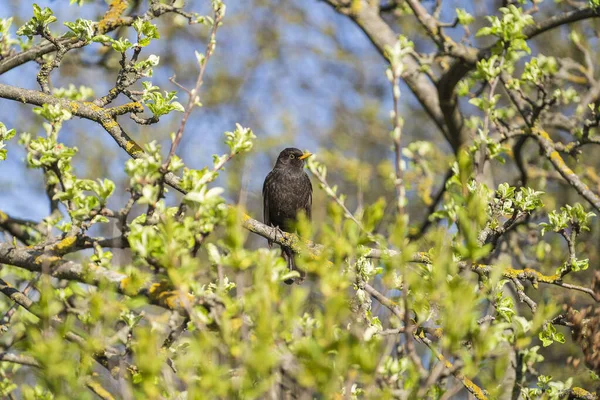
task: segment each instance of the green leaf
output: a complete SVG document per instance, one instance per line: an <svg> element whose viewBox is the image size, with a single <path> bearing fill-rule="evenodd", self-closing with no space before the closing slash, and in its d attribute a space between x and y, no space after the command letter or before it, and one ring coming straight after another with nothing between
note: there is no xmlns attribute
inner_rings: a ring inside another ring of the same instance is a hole
<svg viewBox="0 0 600 400"><path fill-rule="evenodd" d="M47 7L41 9L38 5L34 3L33 5L34 15L31 19L17 30L17 35L26 36L30 39L34 36L39 34L51 23L56 21L56 17L53 15L53 11Z"/></svg>
<svg viewBox="0 0 600 400"><path fill-rule="evenodd" d="M172 111L185 112L184 107L179 102L175 101L176 97L176 91L166 92L165 90L164 95L159 92L159 88L148 83L144 82L145 89L142 98L143 103L148 107L153 114L157 117L168 114Z"/></svg>
<svg viewBox="0 0 600 400"><path fill-rule="evenodd" d="M120 38L117 40L111 40L111 44L113 49L118 52L123 53L127 51L128 49L132 47L132 46L131 42L127 39Z"/></svg>
<svg viewBox="0 0 600 400"><path fill-rule="evenodd" d="M7 152L7 150L3 148L6 146L4 142L9 140L13 138L16 133L15 129L12 129L8 130L5 125L1 122L0 123L0 161L2 161L6 160Z"/></svg>
<svg viewBox="0 0 600 400"><path fill-rule="evenodd" d="M76 37L87 42L91 40L93 36L95 28L96 23L92 21L78 18L75 22L65 22L64 25L68 27Z"/></svg>
<svg viewBox="0 0 600 400"><path fill-rule="evenodd" d="M256 137L253 133L251 129L242 127L241 125L236 123L236 129L232 132L225 132L226 138L225 142L230 149L232 154L236 154L240 152L246 152L251 150L253 146L253 141Z"/></svg>
<svg viewBox="0 0 600 400"><path fill-rule="evenodd" d="M138 41L137 46L144 47L150 44L151 40L160 38L157 27L149 21L143 20L141 18L137 18L133 25L134 28L138 34Z"/></svg>
<svg viewBox="0 0 600 400"><path fill-rule="evenodd" d="M563 334L557 331L554 325L550 323L546 323L543 329L538 336L541 341L543 346L547 347L554 342L565 343L565 338Z"/></svg>
<svg viewBox="0 0 600 400"><path fill-rule="evenodd" d="M463 25L467 25L471 24L474 20L474 17L463 9L458 9L457 7L456 11L457 17L459 24Z"/></svg>

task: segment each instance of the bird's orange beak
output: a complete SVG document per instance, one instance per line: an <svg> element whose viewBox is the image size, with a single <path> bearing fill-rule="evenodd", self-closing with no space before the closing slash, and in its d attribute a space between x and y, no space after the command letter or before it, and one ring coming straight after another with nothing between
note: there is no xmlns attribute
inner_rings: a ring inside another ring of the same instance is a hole
<svg viewBox="0 0 600 400"><path fill-rule="evenodd" d="M313 155L313 154L307 151L303 153L302 156L298 157L298 159L303 160Z"/></svg>

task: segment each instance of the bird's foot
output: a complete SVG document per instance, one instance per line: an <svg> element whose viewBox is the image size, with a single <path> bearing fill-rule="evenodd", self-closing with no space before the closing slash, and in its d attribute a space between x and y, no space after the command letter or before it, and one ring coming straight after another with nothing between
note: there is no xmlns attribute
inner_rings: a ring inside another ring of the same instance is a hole
<svg viewBox="0 0 600 400"><path fill-rule="evenodd" d="M284 231L278 226L275 226L276 231L275 236L275 240L277 240L278 236L278 235L282 238L280 239L284 239L285 237Z"/></svg>

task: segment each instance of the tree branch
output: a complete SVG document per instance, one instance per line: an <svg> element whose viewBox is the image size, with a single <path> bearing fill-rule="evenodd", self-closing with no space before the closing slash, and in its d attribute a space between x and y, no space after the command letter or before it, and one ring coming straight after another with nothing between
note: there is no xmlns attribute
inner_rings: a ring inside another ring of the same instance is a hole
<svg viewBox="0 0 600 400"><path fill-rule="evenodd" d="M153 304L169 309L179 311L183 310L181 302L181 294L173 291L170 287L163 282L149 282L140 288L134 288L128 276L122 273L106 269L93 264L85 265L72 261L66 260L58 256L27 248L17 248L5 243L0 243L0 263L16 266L34 272L48 273L52 277L80 282L97 286L102 283L109 284L115 291L129 296L136 295L144 296ZM201 304L209 308L219 305L216 298L212 296L197 298L185 293L189 297L189 301L197 304ZM10 296L12 292L7 288Z"/></svg>
<svg viewBox="0 0 600 400"><path fill-rule="evenodd" d="M405 56L402 61L405 67L402 78L456 152L467 139L466 135L463 129L462 116L457 112L446 114L442 112L442 107L436 86L429 80L426 74L420 72L420 66L412 56ZM378 7L374 7L364 2L357 12L351 12L348 8L339 7L336 0L324 0L338 11L352 19L363 31L381 54L385 57L385 50L387 46L393 46L397 39L397 35L385 21L380 17Z"/></svg>
<svg viewBox="0 0 600 400"><path fill-rule="evenodd" d="M32 242L36 240L36 236L33 232L37 231L35 223L31 221L15 218L9 217L5 212L0 211L0 229L5 231L16 238L22 242L26 244L32 244Z"/></svg>
<svg viewBox="0 0 600 400"><path fill-rule="evenodd" d="M590 189L566 163L556 149L556 147L553 142L545 131L539 130L532 135L537 141L544 153L544 154L554 167L567 182L598 211L600 211L600 197Z"/></svg>
<svg viewBox="0 0 600 400"><path fill-rule="evenodd" d="M181 9L173 6L156 2L150 2L152 3L147 12L139 16L123 16L118 13L117 18L107 18L108 13L99 23L96 34L105 34L124 26L130 26L139 18L146 20L150 20L167 13L177 13L187 18L190 24L195 23L192 15L185 12ZM32 61L57 50L56 44L46 42L35 46L0 61L0 75L28 62ZM57 39L58 44L66 46L76 43L79 39L71 37L62 37Z"/></svg>
<svg viewBox="0 0 600 400"><path fill-rule="evenodd" d="M494 44L478 51L474 53L465 53L463 57L456 60L446 73L441 77L437 85L440 98L439 102L442 107L443 114L447 120L454 114L458 112L458 99L454 91L456 86L470 71L474 69L477 62L490 56L492 50L498 43ZM531 39L547 31L566 24L592 18L599 18L600 14L590 7L571 11L551 17L532 26L527 27L524 31L527 40Z"/></svg>
<svg viewBox="0 0 600 400"><path fill-rule="evenodd" d="M197 104L199 99L198 95L201 87L204 81L204 77L208 63L216 47L216 34L224 16L225 11L224 7L214 9L214 19L208 43L206 47L204 58L200 64L200 68L194 88L188 92L188 101L179 128L171 145L167 158L164 163L163 168L166 170L182 138L187 121L192 111Z"/></svg>

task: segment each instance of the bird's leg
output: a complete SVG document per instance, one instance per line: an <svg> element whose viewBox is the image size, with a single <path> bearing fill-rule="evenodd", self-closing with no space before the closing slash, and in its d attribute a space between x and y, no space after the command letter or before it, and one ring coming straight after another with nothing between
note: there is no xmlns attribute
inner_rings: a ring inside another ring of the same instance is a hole
<svg viewBox="0 0 600 400"><path fill-rule="evenodd" d="M268 239L268 245L269 249L272 249L273 243L273 242L277 240L277 234L279 233L283 235L281 230L278 226L271 224L269 225L274 228L275 228L275 236L274 240Z"/></svg>
<svg viewBox="0 0 600 400"><path fill-rule="evenodd" d="M284 233L278 225L277 226L273 226L275 229L275 240L276 242L279 234L283 239L285 237ZM271 249L272 245L272 241L269 241L269 246Z"/></svg>

